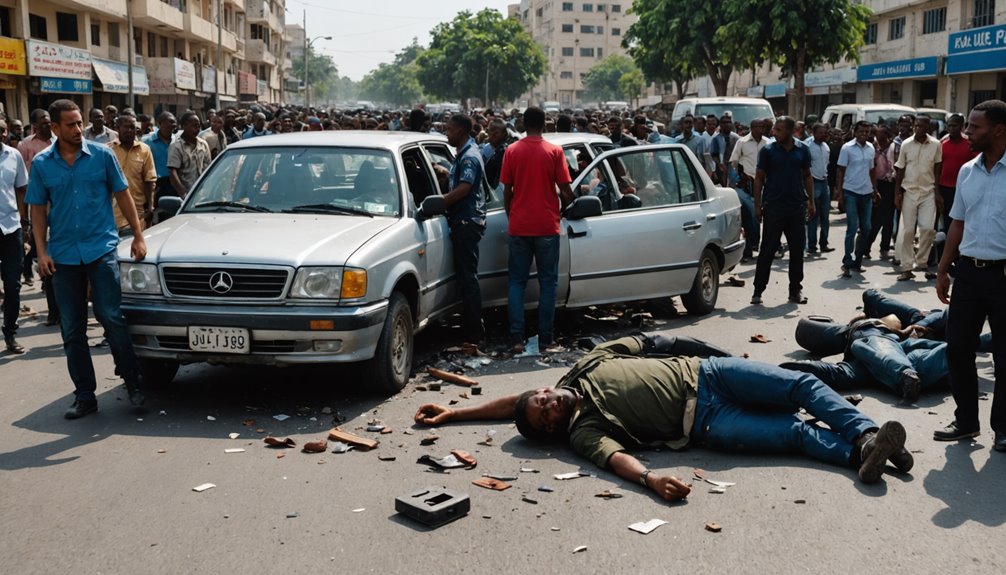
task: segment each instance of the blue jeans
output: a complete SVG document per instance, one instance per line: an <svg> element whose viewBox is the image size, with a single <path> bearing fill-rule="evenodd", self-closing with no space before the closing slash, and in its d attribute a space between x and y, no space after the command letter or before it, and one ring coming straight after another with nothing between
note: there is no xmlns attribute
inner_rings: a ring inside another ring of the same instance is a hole
<svg viewBox="0 0 1006 575"><path fill-rule="evenodd" d="M748 192L741 188L735 188L741 204L742 227L744 231L745 239L745 244L744 253L745 257L749 257L753 255L753 251L758 248L760 240L760 224L757 220L755 213L754 199Z"/></svg>
<svg viewBox="0 0 1006 575"><path fill-rule="evenodd" d="M480 286L478 276L479 254L479 243L484 233L484 227L468 222L464 222L451 227L451 237L456 275L463 308L463 317L466 341L473 343L480 343L485 337L485 330L482 315L482 304Z"/></svg>
<svg viewBox="0 0 1006 575"><path fill-rule="evenodd" d="M856 194L844 189L845 207L847 218L847 227L845 239L845 254L843 260L843 267L859 267L862 262L862 257L869 249L869 238L872 222L872 208L873 200L871 194ZM859 234L857 239L857 230Z"/></svg>
<svg viewBox="0 0 1006 575"><path fill-rule="evenodd" d="M539 344L549 345L554 342L554 321L558 275L560 247L559 235L553 236L509 236L509 248L508 269L509 273L508 308L511 338L523 341L525 336L524 315L524 298L533 258L536 265L540 294L538 312Z"/></svg>
<svg viewBox="0 0 1006 575"><path fill-rule="evenodd" d="M815 216L807 221L807 251L816 250L819 244L822 249L827 248L829 235L830 221L831 193L827 181L814 180L814 186ZM820 239L818 240L817 232L820 225Z"/></svg>
<svg viewBox="0 0 1006 575"><path fill-rule="evenodd" d="M810 375L738 358L711 358L703 361L700 370L695 426L691 435L694 440L711 448L729 451L802 452L819 460L848 467L855 441L866 431L877 429L877 425L817 378ZM825 429L807 423L797 414L801 407L831 428Z"/></svg>
<svg viewBox="0 0 1006 575"><path fill-rule="evenodd" d="M20 310L20 298L21 280L24 253L22 229L18 228L7 235L0 232L0 281L2 281L4 293L2 332L5 338L13 338L17 330Z"/></svg>
<svg viewBox="0 0 1006 575"><path fill-rule="evenodd" d="M894 335L874 335L853 340L848 351L877 382L899 394L901 374L906 370L914 370L920 378L922 391L930 391L944 384L949 374L946 351L946 343L927 339L910 339L899 342Z"/></svg>
<svg viewBox="0 0 1006 575"><path fill-rule="evenodd" d="M75 386L75 395L78 400L90 401L95 399L96 379L87 339L87 322L88 318L87 295L88 283L91 287L93 309L96 318L103 327L119 375L128 383L139 385L140 370L121 307L121 293L119 267L114 252L109 252L93 262L81 265L58 264L52 279L61 316L61 328L64 350L71 379Z"/></svg>

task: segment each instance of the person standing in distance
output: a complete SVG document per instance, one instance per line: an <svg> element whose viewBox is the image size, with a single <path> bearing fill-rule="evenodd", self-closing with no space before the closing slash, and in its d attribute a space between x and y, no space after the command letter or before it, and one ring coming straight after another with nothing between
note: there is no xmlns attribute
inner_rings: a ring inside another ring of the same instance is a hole
<svg viewBox="0 0 1006 575"><path fill-rule="evenodd" d="M994 450L1006 453L1006 336L1006 265L1006 101L990 100L978 104L969 115L966 133L972 150L981 154L961 167L956 184L956 194L950 214L952 220L936 280L937 295L942 302L950 305L946 336L951 388L956 405L954 422L933 434L935 440L952 441L976 437L980 434L977 372L975 358L982 329L987 319L993 336L993 354L995 366L995 387L991 412L991 426L994 432ZM949 267L956 261L952 298Z"/></svg>
<svg viewBox="0 0 1006 575"><path fill-rule="evenodd" d="M869 250L869 238L872 225L872 207L880 198L877 188L874 171L876 151L873 145L868 140L871 125L865 121L858 121L854 128L854 138L842 146L839 153L838 164L837 187L842 191L847 217L847 227L845 237L845 253L841 267L842 277L849 278L853 270L862 273L862 262L864 254Z"/></svg>
<svg viewBox="0 0 1006 575"><path fill-rule="evenodd" d="M50 104L49 113L57 142L34 157L30 174L26 202L30 207L41 275L52 278L61 315L61 330L69 374L75 386L75 401L65 415L66 419L76 419L97 411L96 378L87 341L87 287L92 286L94 314L102 325L119 374L124 379L130 402L135 406L143 405L142 376L121 308L121 289L116 249L119 239L111 203L113 197L132 230L142 229L125 179L114 154L108 147L84 140L82 118L79 107L73 101L62 99ZM142 261L147 253L143 235L137 234L132 241L131 254L135 261Z"/></svg>
<svg viewBox="0 0 1006 575"><path fill-rule="evenodd" d="M504 186L504 205L508 215L509 257L508 261L509 275L508 306L512 352L523 353L525 332L524 319L524 297L533 258L537 268L540 293L538 313L539 345L545 349L554 348L554 321L559 268L561 207L573 201L570 177L563 149L542 139L546 116L540 108L530 107L523 114L526 137L509 147L504 156L500 179ZM556 196L557 187L561 195Z"/></svg>

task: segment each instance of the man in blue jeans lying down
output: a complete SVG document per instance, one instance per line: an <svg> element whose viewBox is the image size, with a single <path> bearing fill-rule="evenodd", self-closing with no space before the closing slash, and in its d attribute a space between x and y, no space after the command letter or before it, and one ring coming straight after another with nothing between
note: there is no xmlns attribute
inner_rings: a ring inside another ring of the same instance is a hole
<svg viewBox="0 0 1006 575"><path fill-rule="evenodd" d="M566 440L578 454L632 482L639 482L669 501L687 497L691 488L678 478L651 471L626 451L650 447L682 449L692 444L729 452L802 452L818 460L857 469L862 483L878 482L889 459L901 472L908 472L915 462L904 446L907 432L901 424L892 420L881 427L813 376L730 356L727 352L694 339L651 334L628 337L601 344L579 361L553 388L543 388L494 400L481 405L456 409L433 404L422 405L414 417L417 423L434 426L453 421L514 420L520 433L529 440ZM801 408L829 426L829 430L806 422L798 415Z"/></svg>

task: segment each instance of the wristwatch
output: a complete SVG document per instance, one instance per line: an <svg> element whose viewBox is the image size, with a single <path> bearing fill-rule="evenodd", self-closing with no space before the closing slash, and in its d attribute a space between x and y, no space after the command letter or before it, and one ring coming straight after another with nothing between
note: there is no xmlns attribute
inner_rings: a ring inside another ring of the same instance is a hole
<svg viewBox="0 0 1006 575"><path fill-rule="evenodd" d="M642 486L647 487L648 487L646 480L648 476L652 473L652 471L648 469L646 469L640 474L639 481Z"/></svg>

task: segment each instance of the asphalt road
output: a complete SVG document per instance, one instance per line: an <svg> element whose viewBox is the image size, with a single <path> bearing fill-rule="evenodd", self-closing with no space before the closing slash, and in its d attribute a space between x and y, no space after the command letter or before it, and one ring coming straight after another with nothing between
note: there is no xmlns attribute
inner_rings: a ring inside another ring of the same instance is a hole
<svg viewBox="0 0 1006 575"><path fill-rule="evenodd" d="M419 391L422 377L391 399L363 395L367 377L352 369L246 369L188 366L171 387L152 394L145 413L130 409L106 349L95 348L101 412L74 423L62 419L71 392L58 333L37 319L24 321L20 340L31 349L25 357L0 356L0 510L0 569L5 573L423 573L766 573L1001 573L1006 567L1001 528L1006 519L1006 454L992 453L987 401L981 403L985 433L974 443L937 444L930 433L952 420L953 400L941 395L924 396L914 408L899 407L890 393L867 389L861 408L877 420L897 419L905 423L917 465L909 476L888 475L879 485L861 486L851 470L833 467L796 455L731 455L702 450L644 453L651 467L688 477L699 467L712 479L737 483L719 495L698 482L686 503L668 504L575 456L567 447L527 444L509 422L461 424L441 428L435 446L419 445L427 430L414 427L410 417L424 401L472 403L460 387L445 385L441 392ZM839 252L807 262L806 307L786 304L786 276L776 268L763 307L750 307L752 264L737 270L747 287L722 287L717 312L704 318L673 315L667 305L646 306L644 329L668 329L714 342L756 360L773 363L807 357L793 342L796 319L811 312L845 319L856 312L862 290L874 286L922 307L938 305L931 282L897 283L887 262L868 262L865 277L839 279ZM470 371L490 398L556 382L572 352L551 361L498 359ZM394 498L425 486L439 486L470 495L471 514L433 531L395 514ZM338 418L343 428L381 440L376 451L314 454L268 449L261 443L264 435L291 436L299 443L323 437ZM565 336L612 336L632 330L631 310L593 310L563 317ZM433 474L414 461L424 454L446 456L451 449L467 450L480 460L476 469ZM457 342L450 327L437 327L419 337L425 360L437 359L436 352ZM471 484L484 473L517 476L509 490L496 493ZM628 525L656 518L669 522L646 536L630 531ZM978 358L983 390L991 392L991 357ZM597 475L559 482L552 475L583 468ZM383 436L360 429L375 418L394 430ZM44 311L45 299L35 287L26 293L26 304ZM594 495L613 488L625 496L607 501ZM833 239L845 228L833 213ZM199 494L191 489L205 482L217 486ZM750 343L754 334L764 334L769 344ZM720 533L706 531L709 521L723 526ZM494 429L492 446L478 444ZM102 333L96 325L90 333L95 344Z"/></svg>

